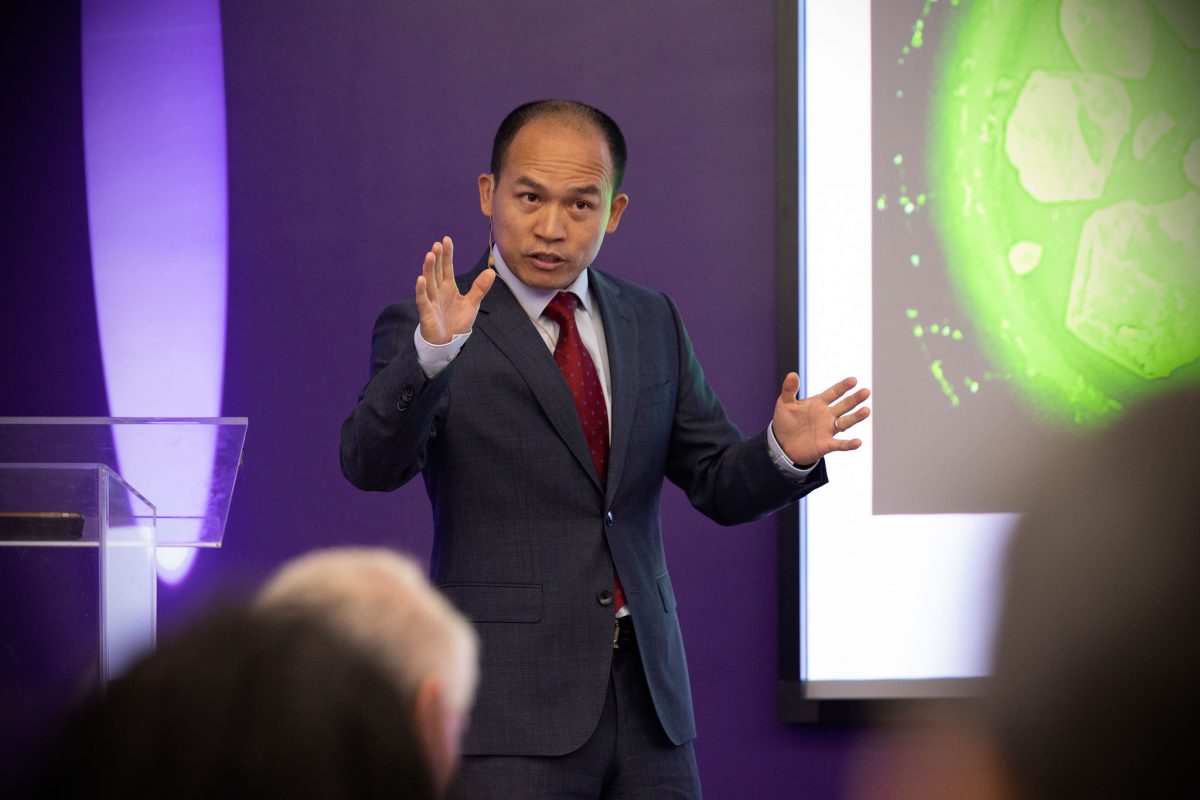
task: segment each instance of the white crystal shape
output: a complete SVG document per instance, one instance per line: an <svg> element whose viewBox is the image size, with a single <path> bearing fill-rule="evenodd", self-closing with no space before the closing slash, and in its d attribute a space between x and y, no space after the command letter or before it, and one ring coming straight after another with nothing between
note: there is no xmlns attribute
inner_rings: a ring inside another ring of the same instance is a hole
<svg viewBox="0 0 1200 800"><path fill-rule="evenodd" d="M1066 326L1090 347L1146 379L1162 378L1200 357L1200 195L1190 191L1181 198L1151 207L1129 200L1092 213L1083 227L1066 315Z"/></svg>
<svg viewBox="0 0 1200 800"><path fill-rule="evenodd" d="M1129 132L1131 117L1131 100L1122 82L1106 76L1084 73L1053 73L1037 70L1030 75L1007 122L1005 137L1005 153L1018 171L1021 184L1033 197L1044 202L1097 199L1101 196L1120 143Z"/></svg>
<svg viewBox="0 0 1200 800"><path fill-rule="evenodd" d="M1149 74L1153 51L1153 13L1143 0L1063 0L1060 10L1060 26L1072 54L1082 69L1125 78L1144 78Z"/></svg>

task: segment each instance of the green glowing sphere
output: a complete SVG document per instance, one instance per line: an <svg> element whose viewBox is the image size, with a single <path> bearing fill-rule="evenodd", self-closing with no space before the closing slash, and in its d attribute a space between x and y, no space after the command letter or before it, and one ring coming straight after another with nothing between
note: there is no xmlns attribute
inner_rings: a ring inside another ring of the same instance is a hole
<svg viewBox="0 0 1200 800"><path fill-rule="evenodd" d="M1097 424L1141 395L1200 380L1200 4L1192 0L981 0L960 5L938 56L940 79L931 102L930 153L933 219L946 253L948 274L991 360L1043 419L1057 423Z"/></svg>

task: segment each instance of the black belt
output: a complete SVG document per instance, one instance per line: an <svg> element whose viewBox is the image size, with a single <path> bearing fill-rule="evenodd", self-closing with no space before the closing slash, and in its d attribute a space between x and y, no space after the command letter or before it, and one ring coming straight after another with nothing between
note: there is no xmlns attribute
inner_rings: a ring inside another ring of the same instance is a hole
<svg viewBox="0 0 1200 800"><path fill-rule="evenodd" d="M615 618L613 638L613 649L616 650L631 648L636 644L633 621L631 614L624 616Z"/></svg>

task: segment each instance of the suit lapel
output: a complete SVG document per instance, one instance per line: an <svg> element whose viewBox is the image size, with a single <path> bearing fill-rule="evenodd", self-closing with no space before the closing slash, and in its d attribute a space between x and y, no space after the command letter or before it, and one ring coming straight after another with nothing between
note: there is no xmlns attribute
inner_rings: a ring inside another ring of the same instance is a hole
<svg viewBox="0 0 1200 800"><path fill-rule="evenodd" d="M568 386L550 351L522 308L503 281L498 279L482 302L476 326L504 355L522 376L553 426L600 491L601 485ZM481 266L460 280L460 287L469 287Z"/></svg>
<svg viewBox="0 0 1200 800"><path fill-rule="evenodd" d="M610 433L610 452L607 477L606 500L611 503L620 481L630 442L638 391L638 325L632 310L620 300L620 289L606 276L594 269L589 273L589 289L598 304L606 342L612 403Z"/></svg>

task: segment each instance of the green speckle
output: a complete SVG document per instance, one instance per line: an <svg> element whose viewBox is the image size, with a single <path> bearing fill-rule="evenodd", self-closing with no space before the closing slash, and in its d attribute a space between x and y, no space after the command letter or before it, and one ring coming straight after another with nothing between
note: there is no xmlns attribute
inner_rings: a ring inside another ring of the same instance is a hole
<svg viewBox="0 0 1200 800"><path fill-rule="evenodd" d="M924 334L924 331L922 326L918 324L913 327L912 331L915 338L922 338Z"/></svg>
<svg viewBox="0 0 1200 800"><path fill-rule="evenodd" d="M933 361L930 365L931 373L941 388L946 397L948 398L952 407L957 407L959 404L959 399L952 386L945 376L942 366L942 361L940 359Z"/></svg>
<svg viewBox="0 0 1200 800"><path fill-rule="evenodd" d="M918 310L910 308L906 309L905 313L908 319L916 319L918 315Z"/></svg>
<svg viewBox="0 0 1200 800"><path fill-rule="evenodd" d="M951 338L956 341L963 341L963 332L959 329L955 329L951 335Z"/></svg>
<svg viewBox="0 0 1200 800"><path fill-rule="evenodd" d="M940 330L940 326L937 324L932 324L930 327L930 333L937 335Z"/></svg>
<svg viewBox="0 0 1200 800"><path fill-rule="evenodd" d="M921 260L919 254L914 254L910 256L910 261L911 265L915 268L920 266L920 262Z"/></svg>
<svg viewBox="0 0 1200 800"><path fill-rule="evenodd" d="M893 163L896 165L901 165L903 162L903 154L896 154L893 158Z"/></svg>
<svg viewBox="0 0 1200 800"><path fill-rule="evenodd" d="M886 194L881 194L877 199L875 203L877 210L882 211L886 210L887 204L887 198Z"/></svg>

